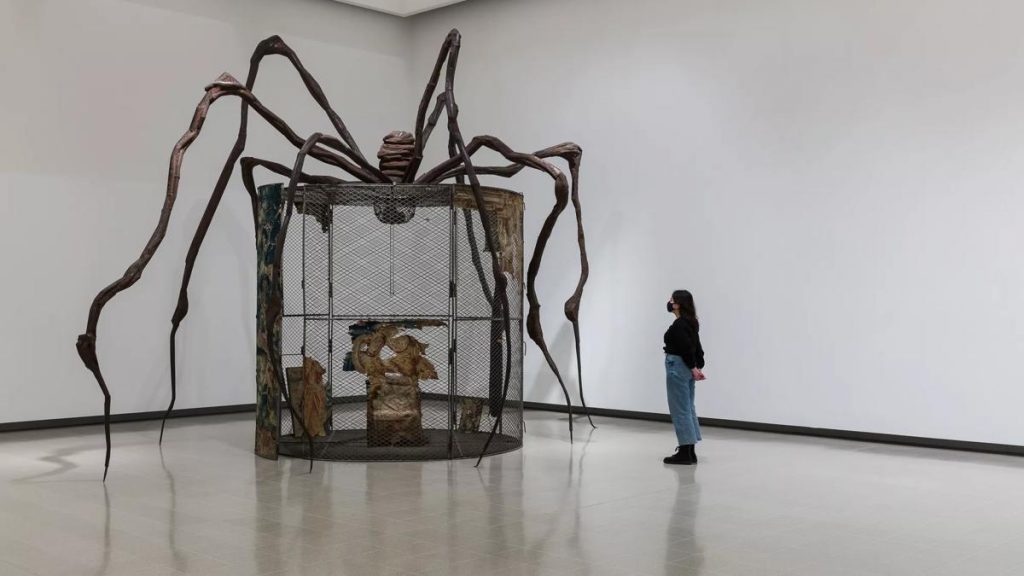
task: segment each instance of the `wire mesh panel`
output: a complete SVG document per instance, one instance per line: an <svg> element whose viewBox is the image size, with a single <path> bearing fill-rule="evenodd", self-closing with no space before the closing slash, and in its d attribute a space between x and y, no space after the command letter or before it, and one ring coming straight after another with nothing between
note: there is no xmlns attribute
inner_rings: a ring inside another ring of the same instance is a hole
<svg viewBox="0 0 1024 576"><path fill-rule="evenodd" d="M389 186L370 190L360 190L349 199L352 204L337 204L334 214L335 229L331 237L334 243L333 264L337 271L334 296L335 313L339 315L358 318L365 316L410 318L419 316L446 317L449 313L450 287L451 191L445 187L427 186Z"/></svg>
<svg viewBox="0 0 1024 576"><path fill-rule="evenodd" d="M458 185L400 185L340 184L299 186L294 199L294 214L286 234L282 275L284 285L282 357L293 408L302 416L305 432L282 399L279 454L307 457L310 446L305 434L313 436L313 458L335 460L413 460L476 457L482 453L486 439L501 412L496 435L486 453L499 453L520 447L522 438L522 197L512 192L484 188L485 209L494 230L495 253L488 250L479 210L469 187ZM500 298L495 298L492 256L496 258L507 282L510 325L507 337L502 323Z"/></svg>

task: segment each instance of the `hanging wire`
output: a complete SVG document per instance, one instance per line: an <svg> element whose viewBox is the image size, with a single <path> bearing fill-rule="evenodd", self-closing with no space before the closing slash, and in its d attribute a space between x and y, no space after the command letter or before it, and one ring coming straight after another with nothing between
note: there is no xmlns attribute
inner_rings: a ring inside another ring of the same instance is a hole
<svg viewBox="0 0 1024 576"><path fill-rule="evenodd" d="M389 225L389 290L392 297L396 296L395 285L395 268L394 264L395 254L395 240L394 229L395 225L393 223ZM394 188L392 188L390 193L392 205L395 203L394 192Z"/></svg>

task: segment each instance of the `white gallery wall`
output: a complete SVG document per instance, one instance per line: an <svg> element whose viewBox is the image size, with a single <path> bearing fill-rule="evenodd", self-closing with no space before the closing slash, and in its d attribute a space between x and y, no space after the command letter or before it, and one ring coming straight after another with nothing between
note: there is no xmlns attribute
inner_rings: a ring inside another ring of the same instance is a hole
<svg viewBox="0 0 1024 576"><path fill-rule="evenodd" d="M706 417L1024 445L1024 257L1024 34L1024 4L1010 0L893 0L879 3L849 0L478 0L419 17L415 23L415 71L424 77L446 30L458 26L464 37L456 90L466 134L495 133L518 150L536 150L571 138L585 149L581 184L593 274L582 306L586 397L591 406L666 413L660 337L670 320L663 307L672 288L692 289L702 318L709 380L699 386L698 409ZM575 244L571 212L566 213L547 252L538 285L551 346L575 387L570 330L561 313L562 303L576 285ZM527 194L527 237L532 242L552 201L550 185L542 177L520 178L513 187ZM526 363L527 399L558 403L561 394L533 347Z"/></svg>
<svg viewBox="0 0 1024 576"><path fill-rule="evenodd" d="M411 127L417 98L446 32L456 26L464 33L456 90L465 134L493 133L521 151L574 139L586 149L581 182L592 270L583 305L584 379L590 406L666 413L660 337L670 320L663 303L675 287L694 291L702 319L709 378L699 389L698 408L706 417L1024 445L1024 425L1016 414L1024 399L1024 162L1024 39L1019 32L1024 5L1010 0L894 0L879 3L850 0L478 0L404 20L320 0L0 0L0 181L5 319L0 325L0 423L100 414L101 396L73 350L92 296L136 257L158 217L170 148L186 127L205 84L227 69L243 80L252 48L264 36L279 33L298 51L369 154L388 130ZM100 354L118 413L160 410L168 400L167 334L188 242L237 128L237 101L218 104L189 156L168 238L140 283L109 304L100 326ZM236 173L200 257L192 284L191 311L179 334L180 408L253 402L255 272L250 209ZM578 273L572 212L566 211L547 251L538 284L546 333L571 388L577 385L571 329L560 313ZM277 57L266 62L255 92L303 135L329 127L291 69ZM528 250L552 202L550 181L540 175L521 175L510 186L527 194ZM527 399L558 403L561 394L535 347L527 346ZM295 152L261 124L251 132L249 153L289 163ZM443 138L436 138L430 161L444 154Z"/></svg>
<svg viewBox="0 0 1024 576"><path fill-rule="evenodd" d="M410 39L407 21L323 0L0 0L0 176L3 319L0 323L0 423L102 414L102 395L74 352L75 337L84 330L90 301L97 291L120 275L139 254L155 225L164 195L171 148L187 127L205 86L226 70L244 83L251 51L262 38L278 33L301 55L366 151L372 154L398 114L409 123L414 112L406 110ZM238 128L239 100L225 97L214 105L203 132L186 156L179 195L166 240L139 283L108 304L99 326L99 356L112 393L114 413L161 410L169 399L168 334L187 247ZM254 403L255 257L252 218L247 195L236 172L202 250L191 285L191 310L179 333L179 408ZM260 98L302 135L331 128L283 57L266 58L255 89ZM291 164L295 150L257 119L253 122L246 154ZM259 182L280 181L279 177L262 173Z"/></svg>

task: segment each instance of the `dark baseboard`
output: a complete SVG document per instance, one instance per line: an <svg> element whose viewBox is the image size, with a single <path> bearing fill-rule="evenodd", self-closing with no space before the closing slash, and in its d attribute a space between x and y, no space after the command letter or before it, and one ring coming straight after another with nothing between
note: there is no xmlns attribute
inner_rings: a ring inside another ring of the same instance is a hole
<svg viewBox="0 0 1024 576"><path fill-rule="evenodd" d="M701 417L700 422L703 426L735 429L782 434L828 438L875 443L902 445L929 448L1020 456L1024 456L1024 446L909 436L776 424ZM591 415L640 420L671 422L669 414L597 408L589 408ZM532 402L524 402L524 408L528 409L568 413L565 405ZM574 414L583 414L582 407L573 406Z"/></svg>
<svg viewBox="0 0 1024 576"><path fill-rule="evenodd" d="M60 428L103 424L103 416L87 416L81 417L0 423L0 433L8 432ZM181 409L172 411L171 418L217 415L248 412L255 412L255 404L234 405ZM156 420L162 419L165 411L152 411L111 415L111 422L116 423Z"/></svg>
<svg viewBox="0 0 1024 576"><path fill-rule="evenodd" d="M818 437L865 442L1005 455L1024 456L1024 446L909 436L754 422L702 417L699 422L704 426L803 436ZM0 423L0 433L31 430L49 429L103 424L103 416L87 416L83 417ZM233 405L182 409L173 411L171 418L218 415L251 412L255 411L255 404ZM671 421L669 414L599 408L589 408L591 415L628 419L667 422ZM111 415L111 422L116 423L157 420L162 419L164 411L154 411ZM523 402L523 409L568 413L565 405L533 402ZM582 407L574 407L574 413L583 415Z"/></svg>

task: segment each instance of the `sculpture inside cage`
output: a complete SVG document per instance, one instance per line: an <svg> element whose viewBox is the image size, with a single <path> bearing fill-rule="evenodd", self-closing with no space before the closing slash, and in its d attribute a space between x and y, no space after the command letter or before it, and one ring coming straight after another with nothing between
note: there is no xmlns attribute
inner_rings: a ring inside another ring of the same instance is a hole
<svg viewBox="0 0 1024 576"><path fill-rule="evenodd" d="M381 323L370 321L355 324L348 329L352 339L353 368L367 377L367 446L423 445L428 442L423 430L420 380L434 380L438 378L436 368L424 354L428 345L407 334L399 334L405 325L419 326L424 325L443 326L441 321L414 321ZM389 358L382 359L380 354L386 348L395 354Z"/></svg>
<svg viewBox="0 0 1024 576"><path fill-rule="evenodd" d="M307 432L312 438L326 436L325 421L329 415L328 408L328 397L323 379L326 371L320 363L313 358L303 357L301 367L287 368L286 374L288 390L298 412L302 414L302 418L307 427L306 431L300 430L295 431L296 436L300 438Z"/></svg>
<svg viewBox="0 0 1024 576"><path fill-rule="evenodd" d="M584 408L580 346L579 307L589 272L578 187L582 148L569 141L529 153L516 151L496 137L484 135L465 141L459 125L454 80L462 39L457 30L452 30L444 40L417 109L414 131L388 133L378 154L378 167L368 161L339 115L332 109L320 85L280 37L273 36L261 42L254 51L244 85L225 72L207 87L189 126L172 150L163 206L156 226L140 255L120 277L99 292L92 301L85 330L76 341L77 352L104 395L105 476L109 468L111 395L96 353L97 328L103 309L115 296L136 283L164 239L176 199L185 152L198 137L212 105L228 95L242 100L238 135L220 173L185 258L184 270L170 333L171 398L166 415L173 411L177 391L176 334L188 311L188 289L197 256L236 166L241 168L242 181L252 203L258 255L257 368L256 453L268 457L290 452L278 446L281 417L276 405L283 400L293 422L307 442L306 457L318 456L314 444L320 429L306 425L303 414L285 382L285 356L281 344L285 318L282 272L288 225L297 206L301 215L314 219L324 233L329 230L334 204L306 202L299 193L300 186L356 184L346 179L399 192L388 200L378 198L370 204L379 223L390 227L409 224L421 206L413 188L435 186L459 187L460 192L451 194L453 207L478 212L481 253L473 252L473 263L489 308L486 334L488 395L483 396L492 420L490 435L477 454L482 457L501 427L514 365L521 360L521 348L514 348L512 326L515 308L509 298L510 258L516 258L499 239L502 230L493 224L479 175L509 178L528 168L549 176L554 184L554 204L542 225L519 292L525 291L529 307L524 323L530 339L537 345L564 395L569 415L569 434L572 439L573 408L567 387L544 338L535 283L547 243L558 219L571 200L574 209L580 257L580 275L574 292L564 303L564 314L573 326L580 400ZM252 93L263 57L278 55L289 60L317 105L324 111L338 137L315 133L303 138ZM242 156L246 145L250 109L299 150L291 167L266 159ZM267 197L258 195L254 174L258 168L289 178L286 191L277 190L278 217L266 218ZM429 170L420 171L426 144L444 114L446 118L448 158ZM302 171L307 157L315 158L345 176L315 175ZM504 158L505 165L475 166L473 158L480 150L489 150ZM333 418L346 401L328 393L327 400ZM324 364L327 383L333 383L333 366ZM551 162L561 158L568 166L567 174ZM324 431L331 437L332 419L327 418ZM430 393L423 391L421 401L426 402ZM459 349L454 338L450 350ZM447 418L456 419L452 408Z"/></svg>

